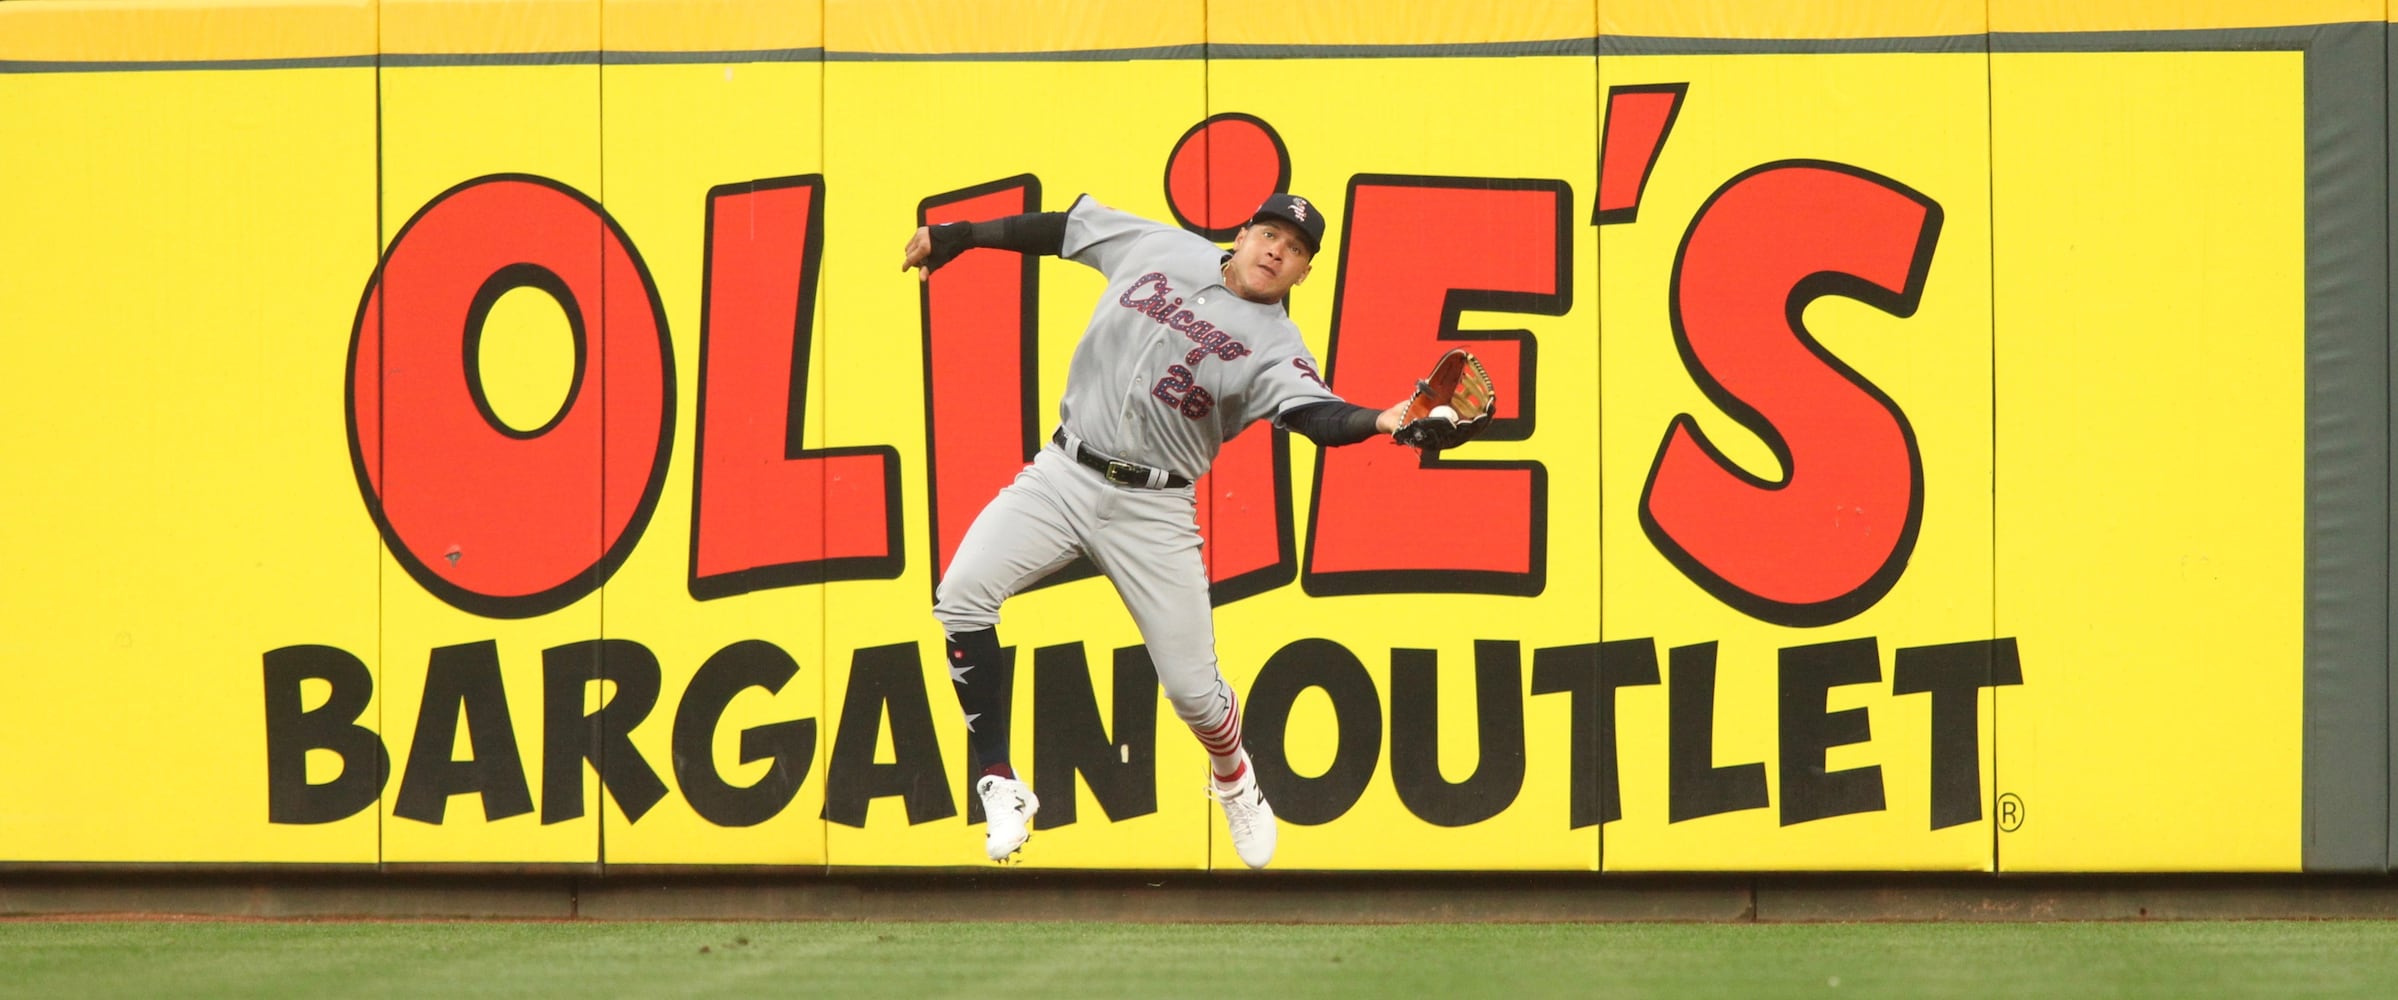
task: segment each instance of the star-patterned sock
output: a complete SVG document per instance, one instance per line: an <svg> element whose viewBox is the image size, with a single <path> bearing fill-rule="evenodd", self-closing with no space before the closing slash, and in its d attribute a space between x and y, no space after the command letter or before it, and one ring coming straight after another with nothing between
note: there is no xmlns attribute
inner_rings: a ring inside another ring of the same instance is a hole
<svg viewBox="0 0 2398 1000"><path fill-rule="evenodd" d="M1012 697L1012 651L1001 648L994 628L950 634L947 643L949 673L969 730L969 743L980 773L1015 778L1010 761L1010 739L1009 720Z"/></svg>

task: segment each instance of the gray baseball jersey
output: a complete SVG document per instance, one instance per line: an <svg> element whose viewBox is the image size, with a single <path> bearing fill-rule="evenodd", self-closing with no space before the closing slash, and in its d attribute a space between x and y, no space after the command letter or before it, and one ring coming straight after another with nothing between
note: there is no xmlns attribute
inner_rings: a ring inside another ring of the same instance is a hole
<svg viewBox="0 0 2398 1000"><path fill-rule="evenodd" d="M1207 470L1224 442L1258 419L1279 418L1294 407L1337 399L1324 384L1318 366L1283 307L1244 300L1222 286L1223 249L1196 234L1109 208L1085 195L1069 210L1062 255L1103 272L1108 282L1072 358L1060 415L1064 428L1100 453L1196 478Z"/></svg>
<svg viewBox="0 0 2398 1000"><path fill-rule="evenodd" d="M1223 250L1196 234L1107 208L1085 196L1069 211L1061 255L1101 270L1108 284L1074 353L1061 408L1062 430L1105 456L1174 472L1194 480L1208 469L1224 441L1258 419L1276 419L1300 406L1334 399L1284 308L1245 300L1222 286ZM952 636L997 626L1003 601L1082 554L1088 556L1114 584L1144 639L1163 689L1180 718L1195 729L1217 728L1233 709L1233 697L1216 664L1207 571L1202 557L1193 486L1151 490L1112 483L1053 443L983 510L962 539L936 594L935 616Z"/></svg>

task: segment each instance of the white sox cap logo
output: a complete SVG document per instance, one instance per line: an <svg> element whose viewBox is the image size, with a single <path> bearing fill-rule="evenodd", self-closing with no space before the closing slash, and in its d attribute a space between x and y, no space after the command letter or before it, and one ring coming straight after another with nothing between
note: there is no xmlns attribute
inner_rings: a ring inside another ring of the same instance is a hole
<svg viewBox="0 0 2398 1000"><path fill-rule="evenodd" d="M1306 222L1309 205L1305 199L1294 196L1291 200L1291 206L1293 214L1298 221Z"/></svg>

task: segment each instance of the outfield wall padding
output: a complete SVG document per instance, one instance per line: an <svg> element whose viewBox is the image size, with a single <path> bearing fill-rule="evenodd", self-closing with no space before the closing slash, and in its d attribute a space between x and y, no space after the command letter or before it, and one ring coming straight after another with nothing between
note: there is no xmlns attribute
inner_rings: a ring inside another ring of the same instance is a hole
<svg viewBox="0 0 2398 1000"><path fill-rule="evenodd" d="M1289 307L1333 391L1381 407L1446 347L1475 349L1504 386L1492 433L1434 461L1381 442L1331 450L1263 425L1236 437L1195 491L1224 673L1243 697L1261 777L1284 817L1277 869L1328 871L2386 873L2398 862L2390 460L2398 53L2385 0L1849 3L1376 3L625 0L320 0L276 5L12 0L0 20L0 319L18 353L0 377L0 415L17 428L0 534L18 569L0 581L0 866L292 865L550 873L952 869L983 865L967 755L929 597L972 514L1046 441L1074 343L1104 285L1079 264L976 251L922 284L895 266L917 225L1071 207L1083 195L1227 242L1263 194L1288 189L1325 207L1327 242ZM1155 691L1146 650L1108 583L1074 565L1007 605L1018 765L1044 799L1026 866L1199 874L1240 868L1202 786L1206 759Z"/></svg>

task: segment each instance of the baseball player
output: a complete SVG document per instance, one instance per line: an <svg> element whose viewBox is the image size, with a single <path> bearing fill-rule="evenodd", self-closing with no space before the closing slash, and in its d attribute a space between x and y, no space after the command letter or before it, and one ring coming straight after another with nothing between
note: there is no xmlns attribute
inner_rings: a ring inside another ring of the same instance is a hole
<svg viewBox="0 0 2398 1000"><path fill-rule="evenodd" d="M1107 283L1072 357L1056 430L1031 464L980 513L962 540L936 594L934 614L946 631L950 673L967 722L985 814L987 856L1004 862L1025 843L1039 800L1009 765L1010 662L1002 657L996 627L1004 600L1082 554L1111 580L1142 635L1167 699L1210 754L1213 784L1238 855L1251 868L1265 867L1275 851L1276 823L1244 748L1237 700L1217 667L1207 571L1202 561L1193 481L1208 470L1222 443L1261 418L1329 447L1356 443L1399 428L1407 402L1379 411L1344 402L1329 390L1283 303L1288 292L1308 276L1326 226L1320 210L1307 199L1275 193L1238 232L1229 253L1197 234L1105 207L1086 195L1064 213L1037 213L918 229L905 246L903 270L916 268L921 280L969 248L994 248L1064 257L1101 271Z"/></svg>

